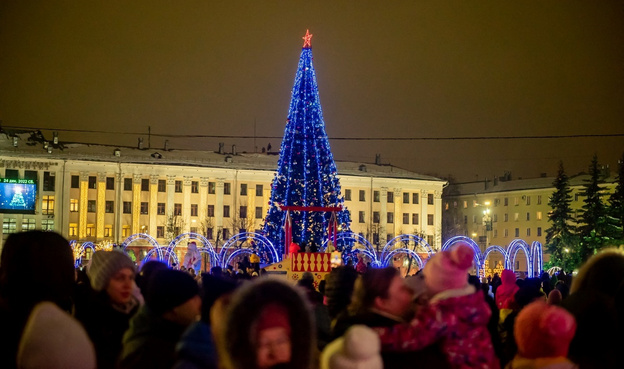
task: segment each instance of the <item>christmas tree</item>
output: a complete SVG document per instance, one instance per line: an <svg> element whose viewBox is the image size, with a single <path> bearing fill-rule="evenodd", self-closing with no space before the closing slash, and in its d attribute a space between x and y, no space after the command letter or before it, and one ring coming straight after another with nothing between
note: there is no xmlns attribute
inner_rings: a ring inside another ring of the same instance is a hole
<svg viewBox="0 0 624 369"><path fill-rule="evenodd" d="M20 188L19 187L15 189L15 193L10 203L10 206L15 208L24 207L25 207L26 204Z"/></svg>
<svg viewBox="0 0 624 369"><path fill-rule="evenodd" d="M284 136L281 145L277 171L273 180L270 203L263 228L263 233L283 255L285 243L290 243L289 235L294 243L320 247L328 237L328 228L335 220L338 231L348 231L350 224L350 213L343 208L344 200L342 196L336 168L325 129L315 72L312 62L311 35L307 30L295 78ZM346 246L337 244L338 250ZM325 211L331 207L337 211ZM289 229L285 232L285 222Z"/></svg>

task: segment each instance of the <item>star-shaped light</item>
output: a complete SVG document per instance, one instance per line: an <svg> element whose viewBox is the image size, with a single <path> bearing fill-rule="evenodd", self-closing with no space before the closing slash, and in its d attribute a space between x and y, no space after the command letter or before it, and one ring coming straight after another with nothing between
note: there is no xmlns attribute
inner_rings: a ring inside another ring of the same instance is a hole
<svg viewBox="0 0 624 369"><path fill-rule="evenodd" d="M302 38L304 41L303 48L311 48L311 39L313 35L309 33L309 30L306 30L306 35L303 37Z"/></svg>

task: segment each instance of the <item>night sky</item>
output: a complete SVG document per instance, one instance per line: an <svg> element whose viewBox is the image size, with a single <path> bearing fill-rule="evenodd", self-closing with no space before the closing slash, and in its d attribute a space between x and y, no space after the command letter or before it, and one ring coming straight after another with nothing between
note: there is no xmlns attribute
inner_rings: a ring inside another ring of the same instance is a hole
<svg viewBox="0 0 624 369"><path fill-rule="evenodd" d="M5 1L0 2L0 116L3 126L29 127L50 130L69 129L110 132L115 134L60 132L60 140L135 146L140 133L147 143L147 130L151 126L151 147L161 149L166 138L172 148L216 150L220 141L228 148L235 143L238 151L258 151L269 143L278 149L288 113L291 91L306 28L311 32L315 66L326 127L335 160L374 162L377 153L383 162L424 174L466 181L489 178L511 171L513 178L530 178L545 173L554 177L560 159L570 175L587 169L595 152L601 164L609 164L613 172L624 151L624 4L620 1L365 1L56 1ZM264 136L268 139L163 137L158 135L187 135ZM512 139L519 136L557 136L549 139ZM612 135L605 137L558 137L577 135ZM509 139L486 139L482 137L513 137ZM398 141L390 138L420 138Z"/></svg>

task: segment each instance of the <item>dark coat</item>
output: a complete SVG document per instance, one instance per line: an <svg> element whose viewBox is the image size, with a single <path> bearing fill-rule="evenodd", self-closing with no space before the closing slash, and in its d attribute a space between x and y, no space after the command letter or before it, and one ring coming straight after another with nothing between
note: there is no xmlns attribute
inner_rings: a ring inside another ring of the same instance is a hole
<svg viewBox="0 0 624 369"><path fill-rule="evenodd" d="M182 336L176 347L176 353L177 359L173 369L216 369L218 366L218 360L216 348L211 328L205 321L198 321L189 326Z"/></svg>
<svg viewBox="0 0 624 369"><path fill-rule="evenodd" d="M293 369L309 369L313 363L316 341L314 323L310 306L306 298L301 291L281 280L265 278L258 278L254 280L245 282L234 294L226 317L226 329L219 341L225 343L220 356L223 360L224 367L228 369L256 369L256 360L253 328L264 308L270 304L280 304L288 310L291 333L291 346L293 362L284 366Z"/></svg>
<svg viewBox="0 0 624 369"><path fill-rule="evenodd" d="M152 312L146 305L141 307L136 315L131 318L129 328L123 337L123 347L120 358L118 368L123 369L127 368L138 369L159 369L157 368L171 369L175 362L175 347L186 327L176 323L166 320Z"/></svg>

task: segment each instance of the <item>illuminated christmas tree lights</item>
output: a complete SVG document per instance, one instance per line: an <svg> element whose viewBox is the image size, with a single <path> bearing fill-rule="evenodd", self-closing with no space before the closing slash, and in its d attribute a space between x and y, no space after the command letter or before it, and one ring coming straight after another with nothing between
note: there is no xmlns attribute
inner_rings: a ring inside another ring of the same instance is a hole
<svg viewBox="0 0 624 369"><path fill-rule="evenodd" d="M281 145L277 171L272 184L271 198L263 229L264 234L276 248L284 253L285 237L284 226L287 212L282 207L317 208L341 208L335 212L338 231L348 231L350 224L350 213L343 207L344 202L335 164L325 129L315 72L312 62L311 35L307 30L297 70L283 139ZM328 227L332 218L332 212L324 211L290 210L292 240L298 244L315 245L320 248L328 237ZM349 246L337 244L337 248L341 249Z"/></svg>

